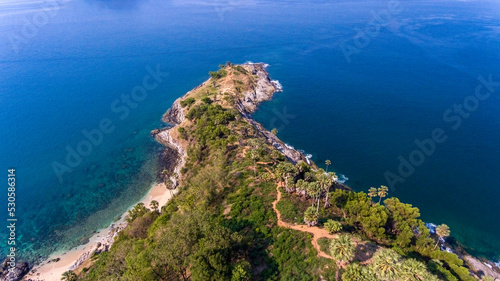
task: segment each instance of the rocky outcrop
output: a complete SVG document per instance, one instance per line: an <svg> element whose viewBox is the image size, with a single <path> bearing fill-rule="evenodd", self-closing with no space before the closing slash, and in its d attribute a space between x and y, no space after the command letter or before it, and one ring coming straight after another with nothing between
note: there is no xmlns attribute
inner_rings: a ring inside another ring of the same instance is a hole
<svg viewBox="0 0 500 281"><path fill-rule="evenodd" d="M236 108L251 125L257 129L267 140L271 145L277 149L287 157L289 161L296 163L300 161L311 162L302 153L287 145L276 136L267 130L259 123L254 120L250 115L250 113L254 112L260 103L271 99L276 92L282 92L282 88L278 81L270 79L268 72L266 70L267 65L262 63L249 63L242 66L256 78L256 86L249 90L242 93L243 97L236 101Z"/></svg>
<svg viewBox="0 0 500 281"><path fill-rule="evenodd" d="M154 130L152 134L158 142L166 147L160 155L160 161L162 168L169 172L168 176L171 182L169 189L175 189L178 185L180 172L185 163L185 160L187 155L186 151L176 139L172 137L171 132L177 128L178 124L182 123L185 119L185 114L181 105L179 104L182 98L178 98L172 105L163 116L161 120L171 126L160 130Z"/></svg>
<svg viewBox="0 0 500 281"><path fill-rule="evenodd" d="M99 254L100 253L109 251L115 240L115 238L118 234L121 231L128 225L124 222L116 224L110 224L109 229L104 241L102 243L98 242L93 249L81 255L73 265L68 270L73 270L77 268L90 258L95 254Z"/></svg>
<svg viewBox="0 0 500 281"><path fill-rule="evenodd" d="M463 258L465 262L469 265L471 269L476 276L480 278L484 278L484 276L488 276L493 277L495 281L500 280L500 269L497 268L494 263L488 261L484 262L476 258L469 255L465 255Z"/></svg>
<svg viewBox="0 0 500 281"><path fill-rule="evenodd" d="M184 116L183 110L180 104L180 98L173 103L173 104L170 109L169 108L162 118L162 121L168 124L174 125L182 123L185 119L185 114Z"/></svg>
<svg viewBox="0 0 500 281"><path fill-rule="evenodd" d="M185 160L187 156L185 148L182 147L178 141L171 136L171 131L178 126L176 125L174 126L160 132L161 133L156 134L155 138L158 142L167 147L160 156L162 163L166 158L170 162L175 161L176 165L173 165L173 170L171 169L172 165L171 164L166 167L169 174L169 178L172 184L169 189L174 189L179 185L178 181L181 170L185 163Z"/></svg>
<svg viewBox="0 0 500 281"><path fill-rule="evenodd" d="M269 143L278 150L286 156L288 160L295 164L300 161L309 162L311 161L305 157L302 153L289 146L282 141L276 136L269 131L264 128L261 124L257 122L243 109L243 105L238 105L237 103L237 107L240 111L246 120L258 131L265 137L268 143Z"/></svg>
<svg viewBox="0 0 500 281"><path fill-rule="evenodd" d="M274 80L275 81L271 80L266 69L267 65L263 63L248 63L243 65L242 66L256 78L256 85L250 90L243 92L243 96L239 102L242 106L246 113L251 113L255 111L260 103L267 100L270 100L274 94L274 93L282 91L282 88L278 81Z"/></svg>
<svg viewBox="0 0 500 281"><path fill-rule="evenodd" d="M29 272L30 268L28 263L24 262L17 262L15 267L13 271L9 272L9 268L10 268L8 259L7 259L2 263L2 267L0 273L0 281L15 281L19 280Z"/></svg>

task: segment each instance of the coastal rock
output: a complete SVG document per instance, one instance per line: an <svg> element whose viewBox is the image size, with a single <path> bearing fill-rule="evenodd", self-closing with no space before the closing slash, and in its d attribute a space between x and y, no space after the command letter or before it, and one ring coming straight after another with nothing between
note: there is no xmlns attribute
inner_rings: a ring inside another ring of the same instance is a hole
<svg viewBox="0 0 500 281"><path fill-rule="evenodd" d="M160 134L160 130L159 129L155 129L150 132L150 133L152 137L156 136L159 132Z"/></svg>
<svg viewBox="0 0 500 281"><path fill-rule="evenodd" d="M163 115L162 120L164 122L168 124L174 125L182 123L185 119L185 117L182 108L180 104L180 99L177 99L173 104L169 110Z"/></svg>
<svg viewBox="0 0 500 281"><path fill-rule="evenodd" d="M491 262L483 262L476 258L469 255L465 255L464 260L470 267L475 274L482 278L485 276L489 276L493 277L495 281L500 279L500 268L497 268L495 264Z"/></svg>
<svg viewBox="0 0 500 281"><path fill-rule="evenodd" d="M282 92L282 88L278 81L271 80L266 69L267 65L262 63L249 63L242 65L245 70L250 72L257 78L256 85L253 89L243 92L243 98L239 100L241 104L246 113L251 113L255 111L260 103L271 99L275 92Z"/></svg>
<svg viewBox="0 0 500 281"><path fill-rule="evenodd" d="M30 268L29 264L25 262L19 262L17 263L15 268L14 268L13 272L9 272L9 268L8 261L7 259L3 262L0 274L0 281L16 281L21 280L23 276L24 276L29 272Z"/></svg>
<svg viewBox="0 0 500 281"><path fill-rule="evenodd" d="M175 189L178 185L178 175L180 175L180 171L185 164L185 160L187 156L186 150L180 145L180 143L171 136L171 130L177 126L175 126L167 130L162 131L155 136L155 139L161 144L167 147L164 151L160 156L160 161L163 163L167 163L168 165L164 167L168 170L170 174L169 178L172 183L170 189ZM173 162L176 165L172 165Z"/></svg>
<svg viewBox="0 0 500 281"><path fill-rule="evenodd" d="M236 108L251 125L258 131L265 136L268 142L286 156L293 164L303 161L310 164L310 160L306 158L303 154L292 147L286 144L256 121L250 116L250 113L254 112L259 104L264 101L269 100L273 97L274 93L282 91L282 88L278 81L271 80L267 71L266 70L267 65L262 63L250 63L242 65L243 67L257 77L256 86L251 90L243 92L243 98L236 102Z"/></svg>

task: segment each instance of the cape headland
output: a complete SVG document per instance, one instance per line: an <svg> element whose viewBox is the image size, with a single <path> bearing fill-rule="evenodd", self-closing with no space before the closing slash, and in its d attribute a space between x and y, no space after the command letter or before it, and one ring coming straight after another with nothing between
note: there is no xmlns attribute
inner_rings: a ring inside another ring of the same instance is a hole
<svg viewBox="0 0 500 281"><path fill-rule="evenodd" d="M24 280L60 280L63 271L65 280L339 280L482 280L500 279L499 270L491 263L486 263L467 255L450 253L437 247L447 235L431 233L420 218L419 210L411 205L402 203L396 198L389 198L383 187L373 192L355 192L339 182L335 173L320 168L301 153L287 145L277 137L276 130L269 131L250 116L261 102L271 99L276 92L283 91L280 83L270 78L264 63L249 63L238 65L227 63L211 73L209 79L174 102L162 119L169 126L151 131L152 136L166 148L159 155L160 167L156 192L162 194L164 200L152 200L152 195L129 211L119 228L113 227L105 237L113 236L106 243L98 242L89 246L83 254L71 256L72 261L54 271L54 267L60 260L37 267Z"/></svg>

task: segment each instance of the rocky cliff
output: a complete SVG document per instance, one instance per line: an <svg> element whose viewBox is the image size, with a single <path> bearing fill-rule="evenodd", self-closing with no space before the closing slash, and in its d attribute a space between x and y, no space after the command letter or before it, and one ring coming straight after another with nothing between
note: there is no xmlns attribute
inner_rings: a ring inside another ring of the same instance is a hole
<svg viewBox="0 0 500 281"><path fill-rule="evenodd" d="M267 142L284 154L291 162L296 163L300 161L311 162L302 153L288 146L276 136L262 126L251 117L251 113L255 112L259 104L272 98L275 93L282 92L282 87L278 81L271 79L266 69L268 65L263 63L248 63L240 65L231 65L231 67L235 67L252 78L247 84L243 84L241 88L222 82L218 90L219 93L223 94L232 93L234 103L229 105L241 113L242 117L266 138ZM177 131L178 125L186 121L186 116L189 110L181 105L181 101L195 96L200 92L204 91L214 83L214 78L211 78L206 81L175 101L162 117L162 121L166 123L169 127L152 131L152 134L158 142L166 146L160 157L162 159L169 159L176 158L174 166L170 165L162 165L162 171L168 170L168 176L172 184L172 188L177 187L181 169L185 163L187 144L180 139ZM230 81L240 78L229 75L225 80ZM221 104L228 105L221 102Z"/></svg>

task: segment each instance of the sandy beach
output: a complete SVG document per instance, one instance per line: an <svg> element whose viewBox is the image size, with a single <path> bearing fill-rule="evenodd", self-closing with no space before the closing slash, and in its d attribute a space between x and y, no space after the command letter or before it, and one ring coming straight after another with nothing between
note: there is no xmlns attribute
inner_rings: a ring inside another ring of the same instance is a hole
<svg viewBox="0 0 500 281"><path fill-rule="evenodd" d="M101 230L92 236L86 244L74 248L68 251L56 253L52 254L47 260L33 268L22 280L45 281L57 281L61 280L61 275L68 270L70 270L78 260L85 259L85 256L90 257L91 253L96 249L99 242L103 245L108 244L113 241L116 229L121 230L128 224L125 220L127 212L122 215L120 220L114 222L108 227ZM148 207L151 201L156 200L159 204L159 206L164 206L171 197L170 191L166 189L165 185L162 183L156 183L150 190L141 202L145 204ZM175 194L177 190L173 190L173 194ZM56 263L56 259L60 259Z"/></svg>

